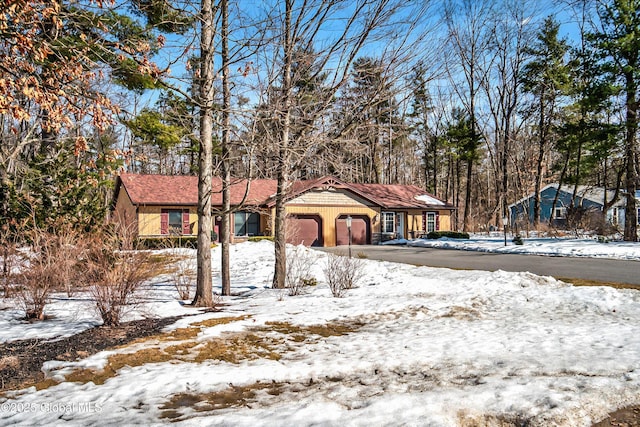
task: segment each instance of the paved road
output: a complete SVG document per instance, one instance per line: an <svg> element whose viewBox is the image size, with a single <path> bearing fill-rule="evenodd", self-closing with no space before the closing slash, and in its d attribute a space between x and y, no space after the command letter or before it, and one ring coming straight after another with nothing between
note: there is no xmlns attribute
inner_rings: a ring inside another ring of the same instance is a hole
<svg viewBox="0 0 640 427"><path fill-rule="evenodd" d="M519 271L528 271L535 274L552 276L558 278L572 278L640 285L640 261L634 261L588 258L555 257L515 254L500 254L458 250L395 246L352 246L352 254L364 253L369 259L373 259L427 266L460 269ZM347 246L332 248L318 248L326 251L347 253Z"/></svg>

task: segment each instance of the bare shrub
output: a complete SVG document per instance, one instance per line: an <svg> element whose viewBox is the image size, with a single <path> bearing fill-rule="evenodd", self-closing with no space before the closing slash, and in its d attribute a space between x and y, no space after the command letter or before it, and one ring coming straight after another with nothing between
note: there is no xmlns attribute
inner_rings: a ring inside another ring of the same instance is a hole
<svg viewBox="0 0 640 427"><path fill-rule="evenodd" d="M170 273L172 280L181 300L187 300L191 298L191 290L195 281L197 269L196 261L187 251L179 250L177 255L180 255L181 260L174 264L173 268Z"/></svg>
<svg viewBox="0 0 640 427"><path fill-rule="evenodd" d="M290 296L300 295L307 287L313 285L316 281L311 272L314 262L314 258L310 252L305 248L295 246L287 246L287 268L285 280L285 286L289 291Z"/></svg>
<svg viewBox="0 0 640 427"><path fill-rule="evenodd" d="M44 320L44 309L49 300L49 295L59 282L60 268L56 254L57 242L56 236L39 229L36 229L29 233L31 244L27 251L23 252L23 267L16 277L17 286L16 290L18 300L25 312L25 318L32 320Z"/></svg>
<svg viewBox="0 0 640 427"><path fill-rule="evenodd" d="M361 259L353 258L338 254L328 254L327 262L324 271L326 281L334 297L343 297L347 290L357 287L358 282L362 277L364 273L363 266Z"/></svg>
<svg viewBox="0 0 640 427"><path fill-rule="evenodd" d="M64 290L70 298L73 295L76 289L83 283L81 266L80 262L86 249L87 239L77 231L67 226L56 231L55 238L54 254L57 264L57 280L54 282L55 290Z"/></svg>
<svg viewBox="0 0 640 427"><path fill-rule="evenodd" d="M115 227L111 232L101 234L95 237L88 253L86 277L90 285L90 291L95 303L95 307L105 326L118 326L125 313L136 306L136 293L145 281L152 277L157 271L157 264L148 251L126 250L120 250L121 247L130 247L131 241L127 239L127 235L118 235L119 227Z"/></svg>
<svg viewBox="0 0 640 427"><path fill-rule="evenodd" d="M9 298L12 293L11 291L14 284L17 266L20 265L21 257L18 251L14 236L7 224L4 224L0 229L0 246L2 249L0 255L2 262L2 269L0 275L0 288L1 286L4 298Z"/></svg>

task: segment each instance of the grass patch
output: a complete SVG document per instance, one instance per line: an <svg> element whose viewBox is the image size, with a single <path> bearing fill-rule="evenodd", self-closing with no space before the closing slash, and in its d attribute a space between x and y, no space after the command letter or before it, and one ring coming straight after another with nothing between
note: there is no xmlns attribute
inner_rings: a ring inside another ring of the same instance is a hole
<svg viewBox="0 0 640 427"><path fill-rule="evenodd" d="M77 382L83 384L91 382L97 385L102 385L107 379L117 376L117 371L126 366L133 367L141 366L150 363L159 363L168 361L173 359L173 356L158 349L154 348L144 349L134 353L128 353L116 354L109 357L106 366L100 371L96 371L88 369L83 369L75 371L64 378L69 382Z"/></svg>
<svg viewBox="0 0 640 427"><path fill-rule="evenodd" d="M640 286L631 284L612 282L607 282L591 280L587 279L569 278L558 278L556 279L564 282L569 283L575 286L607 286L612 287L618 289L627 289L640 290Z"/></svg>
<svg viewBox="0 0 640 427"><path fill-rule="evenodd" d="M130 347L131 345L140 344L156 341L158 343L152 347L144 349L131 353L120 353L110 356L103 370L79 369L74 371L65 377L65 381L72 382L84 383L92 382L97 385L102 385L107 380L117 375L117 371L126 366L133 367L141 366L150 363L160 363L172 360L189 361L200 358L198 361L207 360L206 354L215 354L215 351L200 350L195 356L193 349L202 344L194 340L203 328L226 324L246 319L251 316L246 315L242 316L217 318L193 323L190 327L178 328L169 332L153 335L135 340L128 344L116 348L121 349ZM216 340L217 344L223 348L217 350L221 356L211 358L221 360L230 361L234 358L229 353L243 347L238 345L226 345L224 341ZM46 379L36 384L36 388L40 391L60 383L53 379ZM159 343L175 341L180 343L163 348ZM213 342L205 344L205 349L214 343ZM232 363L238 363L242 356L238 356L237 361ZM266 353L262 351L257 353L259 356ZM246 354L251 350L247 347ZM226 353L222 349L227 348Z"/></svg>
<svg viewBox="0 0 640 427"><path fill-rule="evenodd" d="M65 377L65 381L84 384L90 382L100 386L109 379L116 376L121 369L128 366L132 368L151 363L159 363L173 361L192 363L201 363L208 360L215 360L236 364L242 361L259 359L280 360L283 352L292 350L291 342L315 342L322 338L345 335L356 331L365 324L360 322L336 322L323 325L296 325L286 322L268 322L263 326L252 328L246 332L226 334L222 337L202 342L195 339L204 328L245 320L251 316L245 316L214 318L192 323L189 327L183 328L137 340L132 343L139 344L154 342L151 346L134 352L126 353L119 353L109 356L104 368L100 370L82 369L75 370ZM256 391L252 387L264 388L268 386L261 385L247 388L234 387L222 394L217 394L213 397L200 398L207 408L215 408L219 403L205 403L210 401L219 402L234 402L252 397L251 393ZM38 391L59 384L54 379L48 379L37 384ZM178 412L171 413L172 408L167 407L166 418L180 417ZM188 400L188 395L183 395L181 401ZM181 403L177 407L186 406Z"/></svg>
<svg viewBox="0 0 640 427"><path fill-rule="evenodd" d="M175 395L159 409L164 410L159 417L167 419L175 420L183 415L180 410L186 408L190 408L198 412L205 412L236 407L241 407L249 405L257 401L258 395L265 393L274 396L281 395L283 384L282 383L256 383L245 386L231 386L224 390L215 392L197 394L191 393L181 393Z"/></svg>
<svg viewBox="0 0 640 427"><path fill-rule="evenodd" d="M193 326L202 327L211 327L223 324L227 324L238 321L244 320L251 317L250 315L244 315L242 316L232 317L212 318L190 324Z"/></svg>
<svg viewBox="0 0 640 427"><path fill-rule="evenodd" d="M206 342L199 350L198 354L195 357L194 361L198 363L208 360L218 360L230 363L237 364L244 360L254 360L260 358L275 360L280 360L281 355L274 350L274 346L283 344L284 340L261 336L250 333L238 334L224 339L218 339Z"/></svg>
<svg viewBox="0 0 640 427"><path fill-rule="evenodd" d="M316 335L326 338L332 336L342 336L356 331L363 325L359 323L350 324L342 323L330 323L323 325L309 325L311 326L296 325L286 322L266 322L264 327L257 328L262 331L273 331L281 334L292 335L295 341L304 341L304 339L300 339L301 336L305 338L310 335Z"/></svg>

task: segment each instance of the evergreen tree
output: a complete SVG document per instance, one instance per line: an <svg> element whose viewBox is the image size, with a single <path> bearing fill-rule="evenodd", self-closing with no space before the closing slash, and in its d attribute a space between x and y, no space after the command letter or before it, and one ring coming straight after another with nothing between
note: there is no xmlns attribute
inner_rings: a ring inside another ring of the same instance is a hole
<svg viewBox="0 0 640 427"><path fill-rule="evenodd" d="M569 82L569 77L566 57L569 47L565 39L559 39L559 24L550 17L544 21L538 34L536 43L526 51L532 58L524 67L522 77L524 91L533 97L530 107L529 113L535 117L537 137L537 153L533 213L534 227L538 226L540 219L540 192L546 152L554 136L552 131L558 117L559 105L562 96L566 93Z"/></svg>
<svg viewBox="0 0 640 427"><path fill-rule="evenodd" d="M624 100L624 117L625 135L623 147L624 152L626 201L624 241L638 241L637 225L638 221L635 193L638 187L638 151L637 144L639 96L640 80L640 25L640 0L612 0L598 2L598 13L602 26L599 30L589 35L597 52L604 61L604 67L609 76L611 82L616 84L618 93Z"/></svg>

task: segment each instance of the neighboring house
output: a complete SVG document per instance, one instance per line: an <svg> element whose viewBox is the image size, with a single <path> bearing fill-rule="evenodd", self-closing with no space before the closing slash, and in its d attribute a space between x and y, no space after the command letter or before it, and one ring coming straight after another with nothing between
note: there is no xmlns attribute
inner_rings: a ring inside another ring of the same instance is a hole
<svg viewBox="0 0 640 427"><path fill-rule="evenodd" d="M574 187L573 185L564 185L558 188L558 184L548 184L540 190L540 222L549 222L557 226L567 225L567 209L571 204ZM613 198L616 191L590 186L578 186L576 196L574 200L574 206L581 206L585 212L597 212L601 213L604 207L605 197L608 204ZM522 224L526 222L528 217L529 222L533 222L534 210L534 193L508 206L511 224ZM606 213L606 221L615 226L624 227L625 196L621 195L614 205L609 208ZM557 193L558 197L554 210L553 203Z"/></svg>
<svg viewBox="0 0 640 427"><path fill-rule="evenodd" d="M404 185L358 184L346 183L332 177L324 177L315 180L295 181L290 188L285 207L287 215L287 239L289 243L311 246L332 246L348 244L347 216L352 218L352 244L369 244L396 237L416 237L431 231L450 230L453 206L433 196L416 186ZM197 222L198 178L194 176L177 176L122 174L117 179L112 209L114 219L135 228L136 234L142 238L197 234ZM231 223L233 240L250 236L272 235L275 206L276 180L235 180L231 187L231 204L235 209ZM215 212L221 208L221 180L214 177L212 198L213 228L216 233L221 219Z"/></svg>

